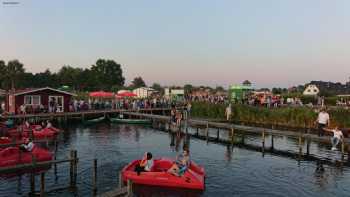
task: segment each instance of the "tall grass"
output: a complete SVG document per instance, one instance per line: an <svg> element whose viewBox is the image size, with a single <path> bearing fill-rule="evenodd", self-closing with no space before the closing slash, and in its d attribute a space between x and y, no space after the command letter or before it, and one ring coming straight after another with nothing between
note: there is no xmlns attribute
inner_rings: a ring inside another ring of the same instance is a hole
<svg viewBox="0 0 350 197"><path fill-rule="evenodd" d="M243 105L232 105L232 121L237 122L259 123L260 124L282 125L294 127L308 127L312 126L315 121L317 117L317 113L314 109L306 107L295 107L273 108L267 109L269 108L251 106ZM222 104L213 104L201 102L194 102L192 110L192 116L201 118L224 119L225 117L225 110L226 106ZM331 109L329 112L331 119L331 125L337 125L341 127L350 127L350 110L342 109Z"/></svg>

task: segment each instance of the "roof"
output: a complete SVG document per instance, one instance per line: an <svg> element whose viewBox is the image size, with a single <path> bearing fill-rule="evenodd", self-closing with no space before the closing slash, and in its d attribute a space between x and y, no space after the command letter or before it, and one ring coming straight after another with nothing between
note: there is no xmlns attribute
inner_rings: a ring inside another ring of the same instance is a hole
<svg viewBox="0 0 350 197"><path fill-rule="evenodd" d="M250 86L242 85L231 85L229 89L232 89L230 90L235 89L249 90L253 90L254 89Z"/></svg>
<svg viewBox="0 0 350 197"><path fill-rule="evenodd" d="M12 92L14 96L22 95L25 94L32 93L44 90L49 90L57 92L64 94L71 95L71 96L75 96L77 95L69 92L56 89L48 87L43 87L45 88L32 88L20 90L15 90L17 91Z"/></svg>
<svg viewBox="0 0 350 197"><path fill-rule="evenodd" d="M156 91L152 88L146 87L140 87L133 90L136 90L141 89L149 91Z"/></svg>

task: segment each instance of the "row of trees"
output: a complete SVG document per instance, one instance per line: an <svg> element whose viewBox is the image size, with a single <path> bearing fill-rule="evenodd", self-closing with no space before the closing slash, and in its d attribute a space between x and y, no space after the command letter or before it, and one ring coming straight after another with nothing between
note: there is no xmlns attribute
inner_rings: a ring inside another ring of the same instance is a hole
<svg viewBox="0 0 350 197"><path fill-rule="evenodd" d="M52 72L48 69L43 72L37 73L26 72L23 64L17 60L8 61L6 65L5 61L0 60L0 88L8 90L10 89L33 88L43 87L47 86L57 88L64 86L68 86L72 89L78 91L85 91L102 90L115 91L124 87L125 81L121 65L112 60L98 59L96 63L89 68L84 69L82 68L76 68L67 65L62 67L58 72ZM146 85L141 77L136 77L133 81L131 85L134 88L144 86Z"/></svg>

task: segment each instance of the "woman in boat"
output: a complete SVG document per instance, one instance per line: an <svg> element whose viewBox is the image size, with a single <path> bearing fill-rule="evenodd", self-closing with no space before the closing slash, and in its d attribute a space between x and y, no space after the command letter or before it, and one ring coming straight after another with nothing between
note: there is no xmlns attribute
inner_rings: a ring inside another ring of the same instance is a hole
<svg viewBox="0 0 350 197"><path fill-rule="evenodd" d="M176 176L181 176L188 168L190 164L190 157L189 150L184 148L183 153L179 155L176 157L176 161L174 163L168 171L170 173Z"/></svg>
<svg viewBox="0 0 350 197"><path fill-rule="evenodd" d="M33 150L34 146L33 140L30 138L28 139L26 139L24 145L23 143L20 147L20 150L27 152L31 152Z"/></svg>
<svg viewBox="0 0 350 197"><path fill-rule="evenodd" d="M52 128L52 124L48 119L47 121L46 128Z"/></svg>
<svg viewBox="0 0 350 197"><path fill-rule="evenodd" d="M148 152L146 152L143 157L139 164L138 163L135 167L135 171L136 171L139 176L141 172L150 172L152 168L154 163L152 153Z"/></svg>

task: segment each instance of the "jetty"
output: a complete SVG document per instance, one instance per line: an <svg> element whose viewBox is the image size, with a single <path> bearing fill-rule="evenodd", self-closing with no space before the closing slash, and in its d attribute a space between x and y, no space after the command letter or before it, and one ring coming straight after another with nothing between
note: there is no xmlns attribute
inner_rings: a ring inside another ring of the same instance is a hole
<svg viewBox="0 0 350 197"><path fill-rule="evenodd" d="M187 132L189 126L196 128L197 132L195 136L206 139L207 141L212 140L234 143L236 134L240 134L242 136L250 134L260 135L262 140L262 150L265 150L266 135L271 135L271 147L274 148L274 136L283 136L291 138L294 138L298 140L298 151L301 156L303 153L302 146L303 148L303 142L306 142L306 155L310 155L310 142L326 143L330 144L330 136L319 136L310 132L310 129L295 131L281 130L250 126L244 125L240 125L229 123L215 122L206 120L196 119L188 119L181 122L183 126ZM124 114L134 117L141 117L145 118L150 119L154 122L159 122L167 124L171 123L170 122L170 117L168 116L142 113L138 112L127 112ZM343 159L347 154L349 160L350 150L350 139L345 137L341 144L341 151ZM217 129L216 137L213 139L209 134L209 129L211 128ZM230 138L223 139L220 134L222 132L226 132ZM204 135L200 137L199 129L204 129Z"/></svg>

